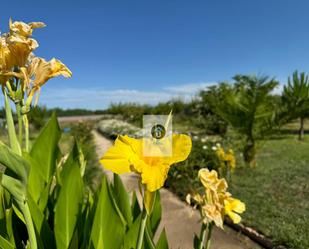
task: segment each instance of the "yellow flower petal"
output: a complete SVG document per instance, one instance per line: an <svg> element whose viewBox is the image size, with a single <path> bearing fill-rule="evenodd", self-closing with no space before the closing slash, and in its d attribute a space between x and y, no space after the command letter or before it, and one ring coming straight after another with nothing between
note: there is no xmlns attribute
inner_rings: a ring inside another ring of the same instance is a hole
<svg viewBox="0 0 309 249"><path fill-rule="evenodd" d="M141 175L142 181L142 183L146 185L146 189L151 192L153 192L159 189L163 186L168 174L169 166L164 164L160 165L152 166L149 165L144 163L142 167Z"/></svg>
<svg viewBox="0 0 309 249"><path fill-rule="evenodd" d="M245 204L236 198L229 197L224 201L225 205L224 210L226 214L227 215L231 218L234 223L238 223L241 221L241 217L236 213L243 213L245 210Z"/></svg>
<svg viewBox="0 0 309 249"><path fill-rule="evenodd" d="M244 212L246 208L245 209L245 204L239 200L235 198L229 198L233 200L230 201L230 207L233 211L238 213L242 213Z"/></svg>
<svg viewBox="0 0 309 249"><path fill-rule="evenodd" d="M126 137L120 136L115 140L115 144L104 154L100 161L104 168L110 170L115 173L120 174L130 172L131 170L130 166L132 165L132 160L134 160L135 159L131 157L135 154L134 153L130 145L131 144L126 143Z"/></svg>
<svg viewBox="0 0 309 249"><path fill-rule="evenodd" d="M35 57L32 61L29 70L30 75L31 73L31 77L35 76L33 82L34 86L39 87L43 85L51 78L56 77L61 75L68 78L72 76L72 73L61 61L54 58L49 61L44 60L46 59Z"/></svg>
<svg viewBox="0 0 309 249"><path fill-rule="evenodd" d="M226 214L230 217L233 222L233 223L237 224L241 222L241 218L240 215L237 214L233 212L229 212Z"/></svg>
<svg viewBox="0 0 309 249"><path fill-rule="evenodd" d="M192 142L190 136L182 134L173 134L172 143L172 153L171 164L172 164L186 160L190 153L192 148Z"/></svg>

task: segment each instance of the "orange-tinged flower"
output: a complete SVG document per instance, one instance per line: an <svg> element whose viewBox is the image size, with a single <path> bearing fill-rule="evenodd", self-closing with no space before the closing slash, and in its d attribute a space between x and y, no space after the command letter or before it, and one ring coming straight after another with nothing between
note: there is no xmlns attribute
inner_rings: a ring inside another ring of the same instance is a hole
<svg viewBox="0 0 309 249"><path fill-rule="evenodd" d="M31 36L34 28L42 28L46 26L43 22L32 22L27 24L23 22L18 21L12 22L11 18L9 22L10 34L18 35L19 36L23 36L26 38Z"/></svg>
<svg viewBox="0 0 309 249"><path fill-rule="evenodd" d="M209 171L207 168L202 168L204 169L199 170L198 176L205 189L211 190L219 193L222 192L226 191L227 187L227 181L226 183L225 179L219 179L218 176L217 172L214 170Z"/></svg>
<svg viewBox="0 0 309 249"><path fill-rule="evenodd" d="M21 67L25 65L31 52L35 50L38 46L38 45L37 41L31 38L26 38L22 36L18 36L12 35L7 38L7 42L9 50L10 50L10 54L13 66L17 66Z"/></svg>
<svg viewBox="0 0 309 249"><path fill-rule="evenodd" d="M19 70L16 71L16 68L21 67L25 67L28 61L31 54L38 46L37 41L31 38L32 32L34 28L44 27L45 25L39 22L35 22L27 24L22 22L13 22L10 20L9 26L11 31L0 36L0 82L3 86L6 82L11 76L16 76L11 73L18 73ZM19 76L24 76L24 70L22 74L16 75Z"/></svg>
<svg viewBox="0 0 309 249"><path fill-rule="evenodd" d="M190 202L191 197L200 208L202 219L204 223L209 223L214 222L215 225L221 228L223 228L224 215L228 215L234 223L240 222L241 218L239 214L245 211L245 204L239 200L232 197L230 193L226 191L228 186L224 178L219 179L216 171L214 170L210 171L206 168L200 170L198 175L201 182L204 187L204 192L202 195L198 193L194 193L192 196L190 195L187 196L187 202L191 203Z"/></svg>
<svg viewBox="0 0 309 249"><path fill-rule="evenodd" d="M30 76L30 78L34 78L33 82L34 88L38 88L45 84L50 78L56 77L61 75L67 78L72 76L72 73L61 61L54 58L49 61L47 61L42 58L36 57L34 58L33 58L30 65L28 69L28 72Z"/></svg>

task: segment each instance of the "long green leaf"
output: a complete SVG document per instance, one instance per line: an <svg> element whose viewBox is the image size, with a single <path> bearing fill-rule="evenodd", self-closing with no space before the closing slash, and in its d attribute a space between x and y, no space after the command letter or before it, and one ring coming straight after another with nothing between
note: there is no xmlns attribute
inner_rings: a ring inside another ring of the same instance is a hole
<svg viewBox="0 0 309 249"><path fill-rule="evenodd" d="M124 242L124 248L126 249L130 249L135 247L136 246L136 242L138 238L140 224L141 222L141 213L130 227L126 234L125 233Z"/></svg>
<svg viewBox="0 0 309 249"><path fill-rule="evenodd" d="M9 148L4 144L0 141L0 164L1 164L6 167L5 174L6 175L10 176L17 179L21 181L21 183L25 186L27 186L28 177L29 165L25 159L24 159Z"/></svg>
<svg viewBox="0 0 309 249"><path fill-rule="evenodd" d="M6 119L8 131L8 133L10 145L12 149L16 154L21 155L21 150L20 145L17 138L16 133L15 127L12 114L11 107L6 92L4 92L5 94L5 105Z"/></svg>
<svg viewBox="0 0 309 249"><path fill-rule="evenodd" d="M92 246L96 249L112 249L121 248L125 232L125 227L114 206L109 187L107 182L106 177L103 177L102 185L94 221L92 228L91 236Z"/></svg>
<svg viewBox="0 0 309 249"><path fill-rule="evenodd" d="M43 244L45 249L51 249L55 248L55 242L54 238L53 233L50 228L48 223L45 219L45 217L43 213L42 213L40 209L30 195L29 197L28 195L28 204L35 228L39 236L36 236L40 239L40 243Z"/></svg>
<svg viewBox="0 0 309 249"><path fill-rule="evenodd" d="M156 249L167 249L169 248L166 234L165 229L162 230L164 231L162 231L156 246Z"/></svg>
<svg viewBox="0 0 309 249"><path fill-rule="evenodd" d="M155 234L158 227L160 223L161 219L162 211L160 193L159 191L156 191L155 195L155 199L154 203L153 210L150 216L149 221L152 233Z"/></svg>
<svg viewBox="0 0 309 249"><path fill-rule="evenodd" d="M64 169L65 174L62 175L62 185L57 202L55 208L55 214L54 227L55 231L56 243L58 249L67 249L70 245L73 234L79 217L81 212L81 207L83 199L83 182L80 174L80 170L78 161L74 161L73 163L65 165L66 169Z"/></svg>
<svg viewBox="0 0 309 249"><path fill-rule="evenodd" d="M8 241L0 235L0 245L1 249L14 249L15 247Z"/></svg>
<svg viewBox="0 0 309 249"><path fill-rule="evenodd" d="M129 196L119 176L120 175L114 174L114 191L117 204L129 227L132 223L132 219L133 220L131 211L130 202Z"/></svg>
<svg viewBox="0 0 309 249"><path fill-rule="evenodd" d="M58 144L61 134L56 116L54 113L49 121L43 129L38 137L34 143L32 148L30 154L40 165L39 170L46 182L49 182L51 177L54 173L56 165L56 161L58 153Z"/></svg>
<svg viewBox="0 0 309 249"><path fill-rule="evenodd" d="M40 198L42 193L46 187L47 183L45 180L41 170L41 164L39 163L28 154L24 152L23 156L28 162L30 166L29 176L28 181L28 191L36 203L38 202Z"/></svg>

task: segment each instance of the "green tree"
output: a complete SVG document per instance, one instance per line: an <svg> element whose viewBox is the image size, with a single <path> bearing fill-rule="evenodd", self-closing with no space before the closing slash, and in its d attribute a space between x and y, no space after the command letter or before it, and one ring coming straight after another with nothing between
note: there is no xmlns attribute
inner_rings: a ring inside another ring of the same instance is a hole
<svg viewBox="0 0 309 249"><path fill-rule="evenodd" d="M275 105L272 101L271 93L278 84L277 80L266 77L246 75L236 75L233 79L235 80L234 84L222 83L209 89L208 93L208 97L212 104L211 105L214 111L240 134L244 137L245 141L243 148L243 157L245 162L254 167L257 148L256 141L260 139L274 130L275 124Z"/></svg>
<svg viewBox="0 0 309 249"><path fill-rule="evenodd" d="M286 108L286 116L288 120L299 118L300 122L299 135L298 133L299 140L302 140L304 136L304 124L305 118L309 116L309 80L308 76L303 72L299 74L296 70L292 75L292 79L289 76L287 85L284 86L282 97L283 102Z"/></svg>

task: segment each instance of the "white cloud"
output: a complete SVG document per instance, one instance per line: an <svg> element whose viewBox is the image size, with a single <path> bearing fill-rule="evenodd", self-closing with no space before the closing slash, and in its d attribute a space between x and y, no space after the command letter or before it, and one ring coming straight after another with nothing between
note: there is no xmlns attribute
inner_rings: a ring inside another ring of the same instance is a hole
<svg viewBox="0 0 309 249"><path fill-rule="evenodd" d="M119 103L134 102L142 104L156 104L160 102L164 102L179 97L186 101L188 101L192 99L200 89L204 89L206 87L215 84L213 83L190 83L188 84L182 84L165 87L160 91L147 91L131 89L125 89L107 90L103 88L91 88L85 89L77 88L51 89L43 89L40 98L40 103L45 104L49 107L78 108L101 109L106 107L111 103Z"/></svg>
<svg viewBox="0 0 309 249"><path fill-rule="evenodd" d="M202 82L200 83L190 83L178 85L169 86L164 88L166 90L175 93L182 94L180 95L185 94L185 95L190 94L192 95L196 93L200 90L204 89L207 87L217 84L218 83L212 82Z"/></svg>
<svg viewBox="0 0 309 249"><path fill-rule="evenodd" d="M277 95L281 95L283 91L284 85L286 84L280 83L272 92L272 94Z"/></svg>
<svg viewBox="0 0 309 249"><path fill-rule="evenodd" d="M178 98L179 97L185 101L190 101L196 94L200 90L215 84L214 82L202 82L200 83L191 83L167 86L162 89L162 91L149 91L129 89L125 89L107 90L103 88L90 88L86 89L78 88L67 88L59 89L49 88L45 89L43 86L40 98L39 103L45 105L50 108L54 107L71 108L104 109L111 103L117 103L121 102L124 103L133 102L143 104L149 104L153 105L161 102L165 102L174 98ZM273 90L272 94L281 94L283 89L284 84L281 83L277 88ZM2 94L0 94L0 106L2 106L3 100Z"/></svg>
<svg viewBox="0 0 309 249"><path fill-rule="evenodd" d="M95 88L91 89L86 89L67 88L59 90L51 89L47 91L42 91L41 98L40 96L41 102L46 103L50 107L61 106L59 107L69 108L80 107L93 109L106 107L112 102L116 103L121 102L123 103L128 102L135 102L143 104L155 104L161 101L166 101L172 98L174 96L172 94L164 92L157 92L134 90L126 89L108 90Z"/></svg>

